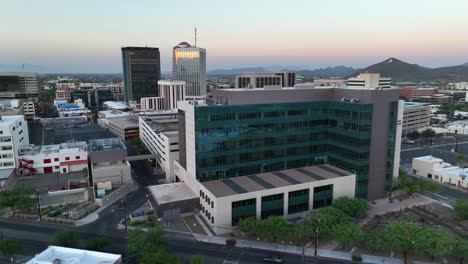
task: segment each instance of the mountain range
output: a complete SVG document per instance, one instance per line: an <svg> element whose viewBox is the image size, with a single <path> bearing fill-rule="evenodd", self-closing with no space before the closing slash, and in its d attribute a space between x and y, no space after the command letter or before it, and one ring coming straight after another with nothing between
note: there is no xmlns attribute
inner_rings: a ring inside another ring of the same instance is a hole
<svg viewBox="0 0 468 264"><path fill-rule="evenodd" d="M389 77L396 82L432 82L439 81L443 82L450 81L468 81L468 63L456 66L452 66L435 68L430 68L402 61L396 58L390 58L362 69L356 69L352 67L340 66L316 69L314 70L301 69L297 70L298 67L284 67L280 66L260 67L245 68L225 69L214 70L209 72L210 75L236 75L248 72L264 72L275 71L285 69L296 70L299 75L303 76L306 81L317 78L348 78L365 72L378 73L385 77Z"/></svg>
<svg viewBox="0 0 468 264"><path fill-rule="evenodd" d="M468 63L462 65L445 67L433 68L424 67L416 64L411 64L395 58L390 58L386 60L355 72L347 77L354 76L360 73L366 72L375 73L379 73L383 76L392 78L392 81L400 82L409 81L413 82L430 81L430 82L439 81L443 82L448 81L468 81Z"/></svg>

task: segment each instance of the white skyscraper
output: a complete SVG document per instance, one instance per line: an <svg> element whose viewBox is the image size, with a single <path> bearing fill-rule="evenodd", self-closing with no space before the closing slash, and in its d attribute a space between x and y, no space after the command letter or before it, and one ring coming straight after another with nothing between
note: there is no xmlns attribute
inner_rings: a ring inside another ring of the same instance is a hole
<svg viewBox="0 0 468 264"><path fill-rule="evenodd" d="M186 42L182 42L173 48L173 79L187 82L186 83L186 95L188 99L205 97L207 92L206 83L206 49L195 47Z"/></svg>

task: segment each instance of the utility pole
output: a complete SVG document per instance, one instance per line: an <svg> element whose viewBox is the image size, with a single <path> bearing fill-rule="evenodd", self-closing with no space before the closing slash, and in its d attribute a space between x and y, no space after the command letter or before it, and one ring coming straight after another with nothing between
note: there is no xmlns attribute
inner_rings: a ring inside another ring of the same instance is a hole
<svg viewBox="0 0 468 264"><path fill-rule="evenodd" d="M121 200L121 202L124 208L124 217L125 231L128 231L127 213L127 205L126 196L125 198Z"/></svg>
<svg viewBox="0 0 468 264"><path fill-rule="evenodd" d="M455 129L455 152L458 152L458 130Z"/></svg>
<svg viewBox="0 0 468 264"><path fill-rule="evenodd" d="M38 206L39 221L42 221L42 214L41 210L40 197L39 192L36 192L36 194Z"/></svg>

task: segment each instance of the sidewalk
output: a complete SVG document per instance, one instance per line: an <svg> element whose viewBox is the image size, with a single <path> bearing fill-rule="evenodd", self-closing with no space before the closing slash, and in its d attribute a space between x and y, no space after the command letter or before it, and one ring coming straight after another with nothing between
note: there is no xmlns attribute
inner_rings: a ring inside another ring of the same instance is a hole
<svg viewBox="0 0 468 264"><path fill-rule="evenodd" d="M108 195L111 197L104 197L105 203L103 200L103 206L102 206L98 209L87 216L83 218L76 221L75 224L77 226L82 226L91 223L95 221L99 218L99 213L104 210L123 197L137 188L137 185L132 182L122 186L110 194ZM109 198L111 198L110 202Z"/></svg>
<svg viewBox="0 0 468 264"><path fill-rule="evenodd" d="M246 240L242 240L238 239L236 242L236 247L243 248L253 248L263 250L280 252L299 255L302 255L303 251L302 247L291 246L287 245L276 244L261 242ZM404 263L403 259L378 256L368 255L361 255L363 260L361 261L364 263L387 264L402 264ZM336 259L347 260L352 261L352 254L348 252L337 251L333 250L318 249L318 256L321 257ZM226 245L227 238L214 236L208 236L194 235L196 239L201 242L217 244ZM314 248L309 247L304 250L305 256L314 256ZM423 264L429 264L431 263L418 262L416 263Z"/></svg>

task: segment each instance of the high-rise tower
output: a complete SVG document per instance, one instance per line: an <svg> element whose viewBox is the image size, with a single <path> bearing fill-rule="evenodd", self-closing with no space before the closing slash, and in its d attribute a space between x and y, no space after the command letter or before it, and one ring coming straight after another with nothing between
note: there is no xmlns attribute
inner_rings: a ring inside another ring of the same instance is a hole
<svg viewBox="0 0 468 264"><path fill-rule="evenodd" d="M127 102L133 100L139 101L141 97L151 97L158 96L157 91L157 82L161 79L160 62L160 53L158 48L148 47L122 47L122 58L124 79L125 91L125 101Z"/></svg>
<svg viewBox="0 0 468 264"><path fill-rule="evenodd" d="M173 79L187 82L186 83L186 96L189 98L198 98L205 97L207 92L206 83L206 49L195 47L186 42L182 42L173 48Z"/></svg>

